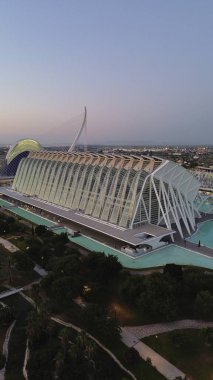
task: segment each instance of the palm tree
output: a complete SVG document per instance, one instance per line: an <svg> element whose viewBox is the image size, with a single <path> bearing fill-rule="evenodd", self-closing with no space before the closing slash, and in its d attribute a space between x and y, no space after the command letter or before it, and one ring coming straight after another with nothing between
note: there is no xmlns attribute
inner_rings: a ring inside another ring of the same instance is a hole
<svg viewBox="0 0 213 380"><path fill-rule="evenodd" d="M89 338L85 332L86 331L83 331L79 333L76 340L77 351L79 351L81 355L82 360L87 362L88 370L90 369L94 370L95 368L95 364L94 360L95 354L97 347L95 342Z"/></svg>
<svg viewBox="0 0 213 380"><path fill-rule="evenodd" d="M68 328L64 328L61 332L60 334L61 344L63 351L64 357L66 357L69 345L69 332Z"/></svg>
<svg viewBox="0 0 213 380"><path fill-rule="evenodd" d="M38 323L37 312L33 311L30 313L29 314L27 320L27 325L26 329L27 337L31 346L35 340L39 339L39 337L41 333L41 325Z"/></svg>
<svg viewBox="0 0 213 380"><path fill-rule="evenodd" d="M32 288L31 289L31 295L35 303L36 309L38 312L39 306L40 305L42 298L41 300L40 291L40 285L36 284L33 284Z"/></svg>
<svg viewBox="0 0 213 380"><path fill-rule="evenodd" d="M84 353L84 356L89 360L94 358L94 355L96 350L96 346L95 342L90 339L86 334L85 331L83 331L79 333L76 340L76 343L79 347Z"/></svg>
<svg viewBox="0 0 213 380"><path fill-rule="evenodd" d="M34 342L38 342L47 334L49 327L50 329L49 320L49 316L45 309L41 308L40 310L33 311L28 315L27 324L26 330L28 339L30 344L33 344Z"/></svg>
<svg viewBox="0 0 213 380"><path fill-rule="evenodd" d="M60 351L58 351L56 355L54 360L55 362L56 374L55 378L59 378L60 375L63 369L65 360L63 353Z"/></svg>

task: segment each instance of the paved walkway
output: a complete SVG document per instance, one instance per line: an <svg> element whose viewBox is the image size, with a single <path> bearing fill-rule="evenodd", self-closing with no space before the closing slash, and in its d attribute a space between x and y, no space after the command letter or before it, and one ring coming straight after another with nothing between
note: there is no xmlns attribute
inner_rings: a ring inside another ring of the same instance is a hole
<svg viewBox="0 0 213 380"><path fill-rule="evenodd" d="M7 240L3 238L0 237L0 244L6 248L9 252L13 253L19 250L20 249L13 244Z"/></svg>
<svg viewBox="0 0 213 380"><path fill-rule="evenodd" d="M36 285L40 283L41 279L39 277L39 279L28 284L24 286L23 285L23 290L29 290L34 286L32 285Z"/></svg>
<svg viewBox="0 0 213 380"><path fill-rule="evenodd" d="M30 353L29 348L28 341L27 339L25 354L23 368L23 375L25 380L28 380L27 365L29 359Z"/></svg>
<svg viewBox="0 0 213 380"><path fill-rule="evenodd" d="M37 264L36 264L34 268L32 269L37 273L42 277L43 277L47 276L48 272L43 268Z"/></svg>
<svg viewBox="0 0 213 380"><path fill-rule="evenodd" d="M11 288L11 289L4 291L0 293L0 299L6 298L7 297L20 292L24 289L22 288Z"/></svg>
<svg viewBox="0 0 213 380"><path fill-rule="evenodd" d="M208 321L188 320L179 320L181 321L176 321L172 322L164 323L153 324L137 326L130 326L125 327L125 331L129 332L129 333L134 335L139 340L145 337L146 337L163 333L175 330L182 329L200 329L208 327L213 327L213 322Z"/></svg>
<svg viewBox="0 0 213 380"><path fill-rule="evenodd" d="M5 378L5 374L6 366L8 358L8 347L11 334L13 328L16 322L16 320L14 320L7 330L3 346L2 352L5 357L5 363L4 367L0 370L0 380L4 380Z"/></svg>
<svg viewBox="0 0 213 380"><path fill-rule="evenodd" d="M143 360L147 361L147 359L151 360L151 364L155 367L157 371L163 375L167 380L173 380L177 377L179 377L183 379L185 378L185 374L168 361L161 356L148 346L142 342L135 336L131 333L126 328L122 328L121 338L124 344L129 347L133 347L139 354L140 356Z"/></svg>
<svg viewBox="0 0 213 380"><path fill-rule="evenodd" d="M122 339L123 343L129 347L133 347L139 354L144 360L151 359L152 364L165 378L169 380L173 380L179 376L185 379L185 374L144 343L139 340L142 338L163 333L175 330L182 329L200 329L208 327L213 327L213 322L192 320L181 320L167 323L163 323L144 325L139 326L125 327L122 328Z"/></svg>
<svg viewBox="0 0 213 380"><path fill-rule="evenodd" d="M184 241L181 236L177 233L174 235L175 240L174 244L178 245L178 246L186 248L194 251L208 256L213 257L213 251L211 248L201 245L199 248L198 245L187 240L184 243ZM205 221L212 220L213 218L211 214L207 214L201 213L201 218L197 218L196 220L196 224L201 223ZM189 236L189 234L182 222L181 224L182 230L183 230L184 238L187 239ZM194 232L191 233L195 233L197 230L197 225L196 228Z"/></svg>
<svg viewBox="0 0 213 380"><path fill-rule="evenodd" d="M205 246L200 246L200 247L196 244L192 242L188 241L185 244L184 241L176 241L175 244L183 248L189 249L198 253L211 257L213 257L213 249Z"/></svg>

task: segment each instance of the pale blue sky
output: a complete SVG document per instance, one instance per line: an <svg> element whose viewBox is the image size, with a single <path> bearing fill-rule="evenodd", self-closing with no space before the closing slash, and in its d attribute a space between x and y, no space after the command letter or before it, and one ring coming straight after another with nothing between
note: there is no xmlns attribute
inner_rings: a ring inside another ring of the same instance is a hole
<svg viewBox="0 0 213 380"><path fill-rule="evenodd" d="M71 137L68 128L60 127L68 120L82 112L84 105L88 107L88 134L90 143L134 143L213 144L213 0L208 0L40 0L0 0L0 142L14 142L17 138L32 137L51 142L67 142ZM53 134L49 131L58 126L58 130Z"/></svg>

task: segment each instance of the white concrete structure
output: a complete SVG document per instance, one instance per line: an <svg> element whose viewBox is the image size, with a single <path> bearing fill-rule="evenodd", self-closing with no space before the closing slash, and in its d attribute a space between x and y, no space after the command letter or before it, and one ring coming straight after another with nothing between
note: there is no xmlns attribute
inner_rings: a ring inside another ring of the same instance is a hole
<svg viewBox="0 0 213 380"><path fill-rule="evenodd" d="M131 156L89 153L69 153L41 151L43 152L31 152L27 158L23 158L18 168L12 187L16 192L71 210L75 210L76 215L82 215L93 221L100 221L110 227L116 226L117 230L137 229L147 224L153 225L164 226L171 231L174 226L183 238L182 226L184 225L189 235L195 228L195 217L200 215L194 203L199 187L199 183L190 172L172 162L153 157L141 156Z"/></svg>
<svg viewBox="0 0 213 380"><path fill-rule="evenodd" d="M85 135L86 134L86 130L87 116L87 109L85 106L84 111L84 118L82 124L75 137L68 151L68 153L70 153L74 151L75 149L75 147L83 131L85 131ZM85 146L85 150L87 150L86 148Z"/></svg>
<svg viewBox="0 0 213 380"><path fill-rule="evenodd" d="M38 151L42 150L42 146L36 140L30 139L21 139L12 146L10 148L7 153L6 158L7 165L8 165L18 156L23 153L33 151Z"/></svg>
<svg viewBox="0 0 213 380"><path fill-rule="evenodd" d="M209 191L207 190L213 191L213 168L198 167L196 170L192 171L192 174L197 178L200 183L200 188L204 190Z"/></svg>

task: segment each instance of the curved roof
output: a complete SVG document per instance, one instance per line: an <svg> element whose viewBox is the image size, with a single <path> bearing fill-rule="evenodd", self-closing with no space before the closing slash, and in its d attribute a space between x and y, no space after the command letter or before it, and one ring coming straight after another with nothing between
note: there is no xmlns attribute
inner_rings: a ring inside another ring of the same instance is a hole
<svg viewBox="0 0 213 380"><path fill-rule="evenodd" d="M137 228L144 224L165 225L170 232L172 229L172 224L175 223L181 236L183 236L182 227L179 220L182 219L188 233L195 228L195 215L199 215L193 203L199 188L199 183L189 171L172 162L154 157L88 153L71 153L42 151L40 152L31 152L28 157L22 160L18 168L13 184L13 189L23 194L35 197L65 208L92 220L98 220L102 223L115 226L119 229Z"/></svg>
<svg viewBox="0 0 213 380"><path fill-rule="evenodd" d="M11 164L9 163L20 154L20 153L34 151L38 151L42 150L42 145L41 147L40 143L35 140L29 139L23 139L21 140L20 140L11 147L8 152L6 156L6 158L7 164Z"/></svg>

